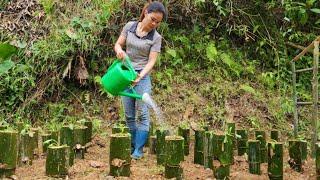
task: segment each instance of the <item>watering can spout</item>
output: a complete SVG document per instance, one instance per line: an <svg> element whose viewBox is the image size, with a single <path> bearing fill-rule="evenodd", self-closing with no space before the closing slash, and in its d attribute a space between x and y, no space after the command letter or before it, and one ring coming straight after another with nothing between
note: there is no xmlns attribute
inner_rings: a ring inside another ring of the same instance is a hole
<svg viewBox="0 0 320 180"><path fill-rule="evenodd" d="M134 98L138 99L142 99L142 95L140 95L136 93L130 93L122 91L122 92L119 93L120 96L125 96Z"/></svg>

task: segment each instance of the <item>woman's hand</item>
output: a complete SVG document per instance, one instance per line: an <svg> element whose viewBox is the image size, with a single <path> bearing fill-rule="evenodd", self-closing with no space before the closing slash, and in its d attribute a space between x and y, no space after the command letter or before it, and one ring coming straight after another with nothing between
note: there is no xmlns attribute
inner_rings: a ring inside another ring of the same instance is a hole
<svg viewBox="0 0 320 180"><path fill-rule="evenodd" d="M126 55L126 53L121 49L123 48L116 48L116 55L118 59L124 59Z"/></svg>
<svg viewBox="0 0 320 180"><path fill-rule="evenodd" d="M142 78L143 77L139 74L138 74L136 79L132 82L132 86L136 86L136 85Z"/></svg>

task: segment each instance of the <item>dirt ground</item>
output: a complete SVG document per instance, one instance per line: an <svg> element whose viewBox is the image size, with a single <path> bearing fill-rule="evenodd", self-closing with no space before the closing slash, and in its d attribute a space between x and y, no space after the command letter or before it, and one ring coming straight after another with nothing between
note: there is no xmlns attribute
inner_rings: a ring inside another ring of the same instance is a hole
<svg viewBox="0 0 320 180"><path fill-rule="evenodd" d="M116 178L108 176L109 168L109 138L103 138L96 135L92 141L92 146L88 148L87 152L84 160L78 159L75 160L75 164L69 169L69 174L66 179L92 180L107 179L164 179L164 167L160 166L157 166L156 160L156 156L149 154L149 148L145 148L145 157L139 161L132 160L131 167L131 174L130 178ZM248 173L248 164L244 156L235 156L234 164L231 167L230 179L239 180L259 180L268 179L267 170L267 162L261 165L262 175L253 175ZM185 179L189 180L197 179L201 180L202 179L206 180L210 179L214 179L212 171L213 170L207 169L200 165L193 164L193 140L191 143L189 156L185 156L185 160L182 164ZM45 175L45 157L42 156L34 160L32 165L17 168L15 179L31 180L40 179L51 179ZM293 179L298 180L316 179L315 176L315 161L309 158L304 164L304 173L299 173L291 170L287 162L288 158L288 152L285 151L284 164L284 179L289 180Z"/></svg>

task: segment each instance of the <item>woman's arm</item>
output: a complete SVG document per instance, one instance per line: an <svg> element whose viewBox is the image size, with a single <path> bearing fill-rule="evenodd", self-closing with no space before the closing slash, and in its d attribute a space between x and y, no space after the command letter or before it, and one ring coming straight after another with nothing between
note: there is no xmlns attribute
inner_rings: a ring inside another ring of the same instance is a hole
<svg viewBox="0 0 320 180"><path fill-rule="evenodd" d="M149 57L149 58L148 62L144 68L140 73L136 79L133 83L133 85L136 85L144 76L150 72L155 64L159 53L157 52L150 52Z"/></svg>
<svg viewBox="0 0 320 180"><path fill-rule="evenodd" d="M115 44L114 49L115 52L118 59L125 59L123 58L127 55L126 54L123 50L122 48L124 47L126 41L126 37L125 37L122 35L121 34Z"/></svg>

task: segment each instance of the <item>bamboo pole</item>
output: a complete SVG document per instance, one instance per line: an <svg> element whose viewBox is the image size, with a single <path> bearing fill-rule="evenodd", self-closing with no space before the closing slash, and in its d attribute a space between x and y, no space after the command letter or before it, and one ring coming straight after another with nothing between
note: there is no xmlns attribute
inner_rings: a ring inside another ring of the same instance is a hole
<svg viewBox="0 0 320 180"><path fill-rule="evenodd" d="M291 168L298 172L302 172L302 160L301 143L302 145L301 141L297 140L289 140L289 155L290 157L289 162L288 162Z"/></svg>
<svg viewBox="0 0 320 180"><path fill-rule="evenodd" d="M87 140L86 133L88 127L84 126L78 126L74 128L74 133L75 153L75 157L79 159L84 159L85 147L85 145Z"/></svg>
<svg viewBox="0 0 320 180"><path fill-rule="evenodd" d="M166 136L165 138L166 148L165 146L166 153L165 151L166 155L165 172L165 178L172 179L170 178L183 179L183 171L181 167L180 168L180 164L184 159L184 147L183 149L184 143L184 138L181 136Z"/></svg>
<svg viewBox="0 0 320 180"><path fill-rule="evenodd" d="M317 143L316 146L316 159L315 157L316 165L316 179L319 180L320 180L320 143Z"/></svg>
<svg viewBox="0 0 320 180"><path fill-rule="evenodd" d="M22 134L20 135L19 150L19 164L20 166L25 165L32 165L33 156L34 144L34 132L28 132L30 133Z"/></svg>
<svg viewBox="0 0 320 180"><path fill-rule="evenodd" d="M70 126L62 126L62 128L60 130L60 144L65 144L70 147L70 151L69 155L70 155L69 160L69 164L71 167L74 163L74 159L75 157L74 148L75 145L74 140L74 129L71 129Z"/></svg>
<svg viewBox="0 0 320 180"><path fill-rule="evenodd" d="M0 179L11 176L15 173L17 159L18 157L18 132L16 131L2 130L0 132L0 165L1 163L0 170Z"/></svg>
<svg viewBox="0 0 320 180"><path fill-rule="evenodd" d="M203 141L204 139L204 135L205 131L202 129L198 130L195 130L195 137L194 154L194 163L197 164L204 165L204 152L203 154L204 145Z"/></svg>
<svg viewBox="0 0 320 180"><path fill-rule="evenodd" d="M260 155L261 159L260 163L264 163L267 162L267 150L266 135L265 131L263 131L257 130L259 131L255 131L255 136L257 141L258 139L260 142L260 151L261 151Z"/></svg>
<svg viewBox="0 0 320 180"><path fill-rule="evenodd" d="M283 143L276 142L276 143L273 142L269 142L268 145L268 171L269 179L272 180L282 180L283 178Z"/></svg>
<svg viewBox="0 0 320 180"><path fill-rule="evenodd" d="M260 166L261 156L260 158L261 153L260 146L260 141L256 140L249 140L248 143L248 156L249 168L249 172L252 174L256 174L260 175L261 173Z"/></svg>
<svg viewBox="0 0 320 180"><path fill-rule="evenodd" d="M184 154L185 156L189 155L190 134L190 128L179 126L178 131L178 135L182 136L184 139Z"/></svg>
<svg viewBox="0 0 320 180"><path fill-rule="evenodd" d="M130 176L130 172L131 156L130 157L131 151L131 137L129 133L117 133L111 135L110 144L110 156L109 160L110 166L110 175L115 176L124 176L128 177Z"/></svg>
<svg viewBox="0 0 320 180"><path fill-rule="evenodd" d="M296 56L295 56L293 60L292 58L292 61L296 61L302 57L304 55L311 49L315 47L314 42L319 41L320 41L320 36L319 36L310 44L300 53ZM313 51L314 55L316 54L315 51Z"/></svg>
<svg viewBox="0 0 320 180"><path fill-rule="evenodd" d="M312 157L316 156L315 155L315 145L317 141L317 133L318 123L317 125L318 117L318 76L319 58L319 42L320 38L318 37L316 41L314 41L314 50L313 73L312 87L313 97L313 102L312 125Z"/></svg>
<svg viewBox="0 0 320 180"><path fill-rule="evenodd" d="M292 94L293 102L293 107L294 123L294 136L297 137L298 131L298 119L297 102L297 98L296 81L296 73L295 62L293 61L291 62L292 72L292 76L293 92L293 96Z"/></svg>
<svg viewBox="0 0 320 180"><path fill-rule="evenodd" d="M46 162L46 175L48 176L62 178L60 177L64 177L68 175L70 151L70 147L66 145L58 146L50 145L48 148L48 150Z"/></svg>
<svg viewBox="0 0 320 180"><path fill-rule="evenodd" d="M247 130L243 129L239 129L235 132L237 132L237 136L238 136L237 140L238 154L240 156L244 155L247 151L247 148L248 134Z"/></svg>
<svg viewBox="0 0 320 180"><path fill-rule="evenodd" d="M160 165L164 165L165 163L166 158L165 149L165 138L169 133L170 132L166 129L161 129L156 130L156 146L157 160L157 164Z"/></svg>

